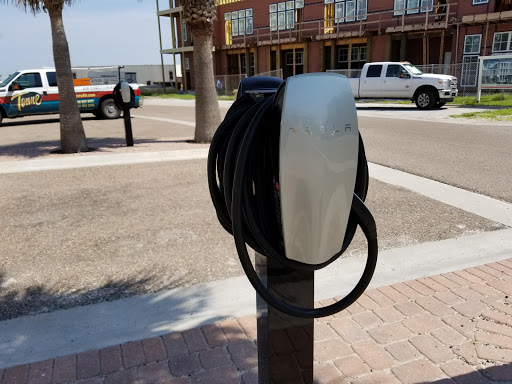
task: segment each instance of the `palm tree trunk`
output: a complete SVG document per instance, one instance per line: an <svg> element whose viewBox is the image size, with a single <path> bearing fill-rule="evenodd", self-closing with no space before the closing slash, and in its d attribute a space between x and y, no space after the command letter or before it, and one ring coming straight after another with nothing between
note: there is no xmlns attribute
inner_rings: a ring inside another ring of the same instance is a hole
<svg viewBox="0 0 512 384"><path fill-rule="evenodd" d="M213 74L212 43L212 33L205 28L191 27L194 44L193 57L194 62L195 80L196 108L196 117L195 142L211 142L214 134L220 122L220 112Z"/></svg>
<svg viewBox="0 0 512 384"><path fill-rule="evenodd" d="M57 82L59 91L60 125L61 148L63 153L73 153L86 151L88 150L86 138L77 102L74 88L69 49L62 18L62 7L49 7L48 11L51 23L54 59L56 71Z"/></svg>

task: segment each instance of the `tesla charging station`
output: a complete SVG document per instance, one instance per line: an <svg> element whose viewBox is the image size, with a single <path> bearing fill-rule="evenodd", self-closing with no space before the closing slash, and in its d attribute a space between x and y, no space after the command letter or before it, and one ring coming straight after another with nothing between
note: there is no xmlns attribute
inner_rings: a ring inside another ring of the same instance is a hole
<svg viewBox="0 0 512 384"><path fill-rule="evenodd" d="M368 169L362 140L358 130L356 108L349 82L343 75L316 73L290 77L285 81L276 78L256 77L242 80L237 98L219 127L212 141L208 158L208 180L211 197L221 224L234 238L241 264L257 295L259 383L313 383L313 360L314 318L328 316L343 310L356 301L369 284L376 266L378 249L375 221L364 203L368 188ZM341 300L322 308L314 308L314 271L326 267L342 255L353 239L358 225L368 241L368 255L366 265L356 286ZM251 262L247 245L255 251L255 263Z"/></svg>
<svg viewBox="0 0 512 384"><path fill-rule="evenodd" d="M133 90L127 82L123 81L117 84L114 88L113 93L114 97L114 101L119 108L123 111L123 116L125 128L125 133L127 146L132 146L134 145L131 122L130 109L134 107L135 101L135 94Z"/></svg>

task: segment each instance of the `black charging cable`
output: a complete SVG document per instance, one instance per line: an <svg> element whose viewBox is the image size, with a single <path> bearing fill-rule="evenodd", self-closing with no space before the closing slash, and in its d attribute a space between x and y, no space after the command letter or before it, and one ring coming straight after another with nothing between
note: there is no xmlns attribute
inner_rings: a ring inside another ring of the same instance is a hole
<svg viewBox="0 0 512 384"><path fill-rule="evenodd" d="M288 315L305 318L312 318L328 316L343 310L357 300L367 287L376 267L378 250L376 224L371 214L363 202L366 197L368 186L368 167L361 138L359 138L359 153L357 174L354 195L346 233L343 239L341 250L324 263L313 265L303 263L286 258L280 224L280 205L279 192L276 188L276 163L271 160L278 150L278 141L275 134L279 129L280 111L276 112L273 107L276 96L272 96L262 100L256 100L247 94L235 102L213 138L208 158L208 179L211 195L219 220L225 229L233 235L241 264L249 280L258 294L272 306ZM368 241L368 257L362 276L352 291L338 302L322 308L303 308L291 305L277 298L268 291L257 275L250 259L246 244L262 255L276 260L288 267L304 270L316 270L324 267L338 258L347 249L359 224Z"/></svg>

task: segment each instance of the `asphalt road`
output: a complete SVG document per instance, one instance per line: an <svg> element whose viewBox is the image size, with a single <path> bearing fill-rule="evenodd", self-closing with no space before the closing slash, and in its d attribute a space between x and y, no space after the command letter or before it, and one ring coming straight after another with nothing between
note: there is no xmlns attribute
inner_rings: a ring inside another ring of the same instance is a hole
<svg viewBox="0 0 512 384"><path fill-rule="evenodd" d="M425 177L512 203L511 173L512 169L512 125L496 125L453 123L438 121L406 120L378 117L360 117L359 122L369 161Z"/></svg>
<svg viewBox="0 0 512 384"><path fill-rule="evenodd" d="M239 275L242 271L236 256L232 238L218 224L207 190L204 159L169 163L159 163L23 173L0 176L0 319L70 307ZM512 167L511 153L512 127L497 125L471 125L448 118L448 112L434 123L415 109L398 107L390 112L397 116L407 115L405 119L389 118L390 106L370 111L377 117L361 116L359 120L369 161L400 169L508 201L512 199L509 188ZM367 203L377 220L381 250L499 229L500 225L402 189L372 180ZM145 107L133 112L133 124L136 141L163 141L192 136L194 113L192 103L147 103ZM42 154L48 146L58 146L58 121L51 117L8 120L0 129L0 160L5 160L21 148L36 146L42 150L30 153ZM90 141L111 139L116 144L124 141L123 120L111 121L96 120L85 115L85 130ZM365 244L359 235L351 246L350 252L364 252ZM226 111L230 104L224 104L222 110Z"/></svg>

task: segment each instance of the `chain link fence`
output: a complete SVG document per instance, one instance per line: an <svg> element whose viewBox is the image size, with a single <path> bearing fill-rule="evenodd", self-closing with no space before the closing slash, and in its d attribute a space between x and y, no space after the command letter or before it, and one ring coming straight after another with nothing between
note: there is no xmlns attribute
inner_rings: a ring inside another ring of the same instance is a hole
<svg viewBox="0 0 512 384"><path fill-rule="evenodd" d="M222 75L214 76L214 80L216 85L217 93L220 96L234 96L239 84L243 79L247 78L247 74L238 74L234 75Z"/></svg>
<svg viewBox="0 0 512 384"><path fill-rule="evenodd" d="M359 78L361 75L362 70L360 69L334 69L330 70L327 70L327 72L340 74L345 76L348 78Z"/></svg>
<svg viewBox="0 0 512 384"><path fill-rule="evenodd" d="M260 73L254 76L264 76L277 77L283 79L283 70L281 69L277 69L279 70L275 70L267 72Z"/></svg>
<svg viewBox="0 0 512 384"><path fill-rule="evenodd" d="M457 78L457 85L459 92L458 102L463 104L468 103L474 103L477 97L478 85L479 64L478 60L469 62L454 64L440 64L416 65L416 67L425 73L449 75ZM484 89L481 96L493 101L502 100L507 97L512 97L512 93L498 89ZM361 69L337 69L327 71L344 75L350 78L357 78L361 76Z"/></svg>
<svg viewBox="0 0 512 384"><path fill-rule="evenodd" d="M472 62L470 63L446 64L440 64L418 65L416 67L425 73L449 75L457 78L457 87L459 91L459 97L463 104L467 98L475 99L477 94L478 85L478 62Z"/></svg>
<svg viewBox="0 0 512 384"><path fill-rule="evenodd" d="M248 77L246 74L238 74L234 75L222 75L214 76L218 96L235 96L240 82L244 79ZM254 76L269 76L283 78L283 73L282 69L276 70L257 74Z"/></svg>

